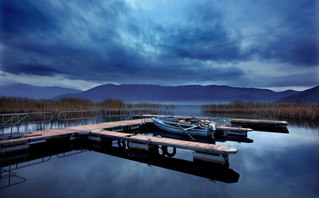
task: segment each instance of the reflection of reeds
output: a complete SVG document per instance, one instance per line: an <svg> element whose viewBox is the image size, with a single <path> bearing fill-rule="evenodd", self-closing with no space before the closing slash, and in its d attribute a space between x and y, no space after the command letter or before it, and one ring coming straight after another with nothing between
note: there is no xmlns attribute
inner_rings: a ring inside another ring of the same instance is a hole
<svg viewBox="0 0 319 198"><path fill-rule="evenodd" d="M251 102L247 103L241 102L233 102L235 103L221 104L215 104L203 105L202 110L206 113L212 113L235 114L251 114L266 118L271 117L283 119L310 120L319 120L319 104L311 104L289 103L255 103Z"/></svg>

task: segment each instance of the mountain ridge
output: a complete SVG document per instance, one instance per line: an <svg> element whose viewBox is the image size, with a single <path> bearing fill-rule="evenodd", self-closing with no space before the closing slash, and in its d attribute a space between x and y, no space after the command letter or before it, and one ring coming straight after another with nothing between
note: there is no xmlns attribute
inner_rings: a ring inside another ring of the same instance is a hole
<svg viewBox="0 0 319 198"><path fill-rule="evenodd" d="M298 93L297 91L289 90L281 92L276 92L268 89L248 88L244 88L232 87L224 85L194 85L172 86L148 85L144 85L124 84L120 85L108 84L104 84L85 91L74 94L64 94L56 97L53 99L57 99L65 97L73 97L91 100L96 102L101 101L107 98L117 98L126 101L154 101L158 102L169 101L239 101L275 101L288 96Z"/></svg>
<svg viewBox="0 0 319 198"><path fill-rule="evenodd" d="M15 84L3 86L0 86L0 96L24 97L34 99L58 99L67 97L71 97L85 99L97 102L110 98L115 98L130 102L159 102L182 101L189 102L193 101L212 102L231 102L235 101L252 102L288 102L311 103L319 103L319 86L302 91L287 90L278 92L268 89L251 88L233 87L225 85L190 85L168 86L141 84L125 84L117 85L108 83L108 84L100 85L84 91L54 86L48 87L35 86L24 84Z"/></svg>
<svg viewBox="0 0 319 198"><path fill-rule="evenodd" d="M60 87L58 86L43 86L45 87L39 86L34 86L26 84L20 83L16 83L18 84L5 85L0 87L0 97L4 96L7 97L19 97L35 99L50 99L59 95L69 93L76 93L81 91L79 90L73 89Z"/></svg>
<svg viewBox="0 0 319 198"><path fill-rule="evenodd" d="M277 101L280 102L292 102L303 103L307 104L318 103L319 105L319 86L317 86L300 92L289 96L285 97Z"/></svg>

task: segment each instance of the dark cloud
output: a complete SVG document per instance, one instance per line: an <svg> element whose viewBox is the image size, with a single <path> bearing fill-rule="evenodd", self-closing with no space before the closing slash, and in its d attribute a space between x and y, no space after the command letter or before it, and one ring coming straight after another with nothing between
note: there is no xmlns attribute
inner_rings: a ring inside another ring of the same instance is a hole
<svg viewBox="0 0 319 198"><path fill-rule="evenodd" d="M1 1L1 29L2 33L7 37L20 34L26 34L39 31L48 31L46 32L57 30L59 29L59 25L57 23L57 18L55 16L51 15L49 10L44 5L43 7L37 6L36 1L13 0L11 1Z"/></svg>
<svg viewBox="0 0 319 198"><path fill-rule="evenodd" d="M201 60L224 61L236 61L244 59L247 55L241 54L240 50L239 43L229 38L226 31L222 27L218 26L210 29L199 27L191 27L181 28L177 30L173 31L169 31L165 34L170 35L166 37L165 44L161 46L165 56L174 56L177 58L184 58ZM175 32L173 35L169 32Z"/></svg>
<svg viewBox="0 0 319 198"><path fill-rule="evenodd" d="M269 43L265 48L260 51L258 55L262 58L267 60L268 59L274 59L282 62L299 65L304 66L318 66L319 62L319 58L318 56L319 52L318 48L318 44L312 39L300 37L296 38L291 38L290 39L288 35L280 37L276 42Z"/></svg>
<svg viewBox="0 0 319 198"><path fill-rule="evenodd" d="M184 84L194 83L199 84L215 82L222 82L229 85L240 83L244 86L255 82L247 82L249 72L239 67L238 63L255 60L261 61L258 66L264 69L263 62L271 62L288 64L297 69L307 66L318 67L318 43L314 2L293 4L289 1L262 3L271 10L277 24L273 25L264 13L258 13L259 3L247 4L247 8L240 6L234 10L241 10L240 16L244 16L246 20L228 20L233 13L226 10L227 4L210 1L195 2L191 1L182 1L177 8L171 2L164 5L154 2L144 6L134 7L123 1L92 2L86 1L43 1L13 0L11 1L1 1L1 35L0 40L2 45L1 62L1 71L16 74L31 74L41 76L51 76L60 75L66 78L97 82L131 83ZM251 25L261 32L253 35L243 33L245 28L250 29ZM317 81L312 77L299 85L311 84ZM294 75L286 75L283 79L288 85ZM253 11L256 15L245 11L245 9ZM275 85L274 81L267 86ZM250 44L245 46L245 41Z"/></svg>
<svg viewBox="0 0 319 198"><path fill-rule="evenodd" d="M271 30L272 40L261 40L261 42L266 42L260 44L256 50L258 56L264 59L274 59L283 62L303 66L318 66L319 62L318 53L319 55L319 49L318 14L316 1L302 1L293 3L289 2L272 2L271 6L282 8L281 21L275 29Z"/></svg>
<svg viewBox="0 0 319 198"><path fill-rule="evenodd" d="M49 65L38 65L34 64L28 65L30 64L25 64L17 65L19 64L15 64L8 68L7 72L9 72L15 74L29 74L43 76L52 76L56 74L64 74L64 72Z"/></svg>

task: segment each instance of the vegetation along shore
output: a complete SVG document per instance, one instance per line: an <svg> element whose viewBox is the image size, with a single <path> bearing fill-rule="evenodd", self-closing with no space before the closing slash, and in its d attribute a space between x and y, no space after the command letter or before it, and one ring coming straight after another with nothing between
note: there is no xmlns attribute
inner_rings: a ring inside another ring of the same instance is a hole
<svg viewBox="0 0 319 198"><path fill-rule="evenodd" d="M202 111L207 114L215 114L213 113L220 114L248 114L256 116L259 118L268 118L287 119L306 120L319 121L319 104L312 104L290 103L269 103L255 102L257 103L251 102L232 102L234 103L216 104L210 104L202 106Z"/></svg>
<svg viewBox="0 0 319 198"><path fill-rule="evenodd" d="M0 97L0 113L17 113L40 112L50 112L56 114L62 111L67 111L90 110L101 110L122 109L126 108L137 109L170 109L174 108L174 105L165 105L153 103L126 103L121 100L117 99L107 99L102 102L92 102L88 100L79 99L75 98L63 98L59 100L37 100L25 98L9 97Z"/></svg>
<svg viewBox="0 0 319 198"><path fill-rule="evenodd" d="M137 109L164 109L171 110L176 107L173 105L164 105L156 103L126 103L119 99L107 99L101 102L92 102L88 100L73 98L63 98L59 100L37 100L25 98L13 97L0 97L0 114L9 113L17 113L40 112L50 112L55 115L62 111L94 110L100 110L104 111L114 109L122 109L126 108ZM232 103L212 104L202 105L202 112L206 115L210 115L212 116L217 114L230 115L251 115L257 118L270 118L285 119L306 120L319 121L319 104L286 103L274 103L252 102L234 102Z"/></svg>

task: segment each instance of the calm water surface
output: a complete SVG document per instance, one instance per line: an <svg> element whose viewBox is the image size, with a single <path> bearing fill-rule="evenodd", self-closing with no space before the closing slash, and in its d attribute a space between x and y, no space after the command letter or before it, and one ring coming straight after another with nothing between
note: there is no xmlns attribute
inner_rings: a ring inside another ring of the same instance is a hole
<svg viewBox="0 0 319 198"><path fill-rule="evenodd" d="M233 146L239 148L239 153L229 156L229 168L239 174L239 180L234 183L226 183L221 181L193 175L132 160L114 156L86 149L67 152L67 154L74 154L64 158L62 154L44 158L45 162L17 169L13 171L18 177L12 179L12 183L21 181L21 183L0 189L0 197L86 197L184 197L302 197L319 197L319 133L318 128L312 128L289 126L289 134L253 131L248 136L254 143L242 143L231 141L217 142L217 144ZM175 158L192 162L192 151L178 149ZM2 178L1 187L5 186L8 181ZM18 166L27 165L31 162L25 162ZM40 159L32 162L40 162Z"/></svg>

